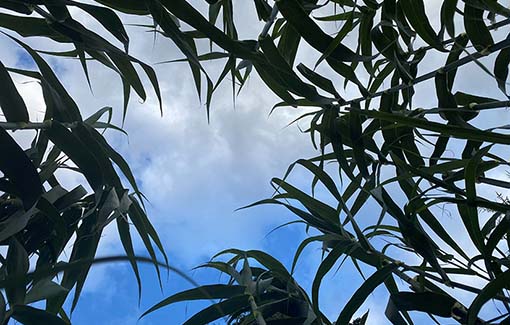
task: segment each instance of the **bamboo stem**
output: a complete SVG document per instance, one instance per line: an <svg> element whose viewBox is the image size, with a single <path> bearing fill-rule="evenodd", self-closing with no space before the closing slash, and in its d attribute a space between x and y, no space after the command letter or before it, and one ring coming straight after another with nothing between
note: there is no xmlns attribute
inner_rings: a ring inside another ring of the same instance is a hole
<svg viewBox="0 0 510 325"><path fill-rule="evenodd" d="M468 63L470 63L478 59L489 55L503 49L510 47L510 37L489 47L485 50L481 52L477 52L453 62L438 69L422 75L416 78L412 82L405 84L401 84L366 96L357 98L343 102L339 105L344 106L354 104L358 104L369 99L380 97L384 94L391 94L411 87L424 81L434 78L437 73L440 72L446 73L458 68Z"/></svg>
<svg viewBox="0 0 510 325"><path fill-rule="evenodd" d="M410 285L410 289L416 292L423 292L423 287L421 283L410 277L404 273L396 269L393 273L406 282ZM457 314L453 315L453 307L452 310L452 316L451 318L455 320L461 324L463 324L467 318L467 311L466 307L457 300L455 304L454 303L454 308ZM485 324L485 322L478 318L478 324Z"/></svg>
<svg viewBox="0 0 510 325"><path fill-rule="evenodd" d="M278 8L276 4L275 4L272 9L270 16L268 20L264 26L262 31L259 37L263 37L267 36L268 33L270 28L274 23L278 14Z"/></svg>
<svg viewBox="0 0 510 325"><path fill-rule="evenodd" d="M0 122L0 127L6 130L14 131L23 130L42 130L46 129L51 128L53 122L49 121L42 122L27 122L29 123L23 122ZM73 122L69 123L61 122L61 124L67 128L75 128L78 124L77 122Z"/></svg>
<svg viewBox="0 0 510 325"><path fill-rule="evenodd" d="M258 306L257 306L254 298L253 295L250 295L248 299L249 301L252 313L258 325L266 325L266 321L264 319L262 315L258 309Z"/></svg>

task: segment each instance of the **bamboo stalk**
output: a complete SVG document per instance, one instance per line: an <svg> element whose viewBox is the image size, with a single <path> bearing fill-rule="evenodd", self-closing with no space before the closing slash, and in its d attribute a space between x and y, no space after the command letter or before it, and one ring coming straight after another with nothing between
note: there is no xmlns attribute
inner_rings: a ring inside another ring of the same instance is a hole
<svg viewBox="0 0 510 325"><path fill-rule="evenodd" d="M51 128L52 124L52 121L45 121L43 122L27 122L29 123L23 122L0 122L0 127L6 130L14 131L25 130L42 130ZM75 128L78 124L78 122L73 122L69 123L61 122L61 124L67 128Z"/></svg>

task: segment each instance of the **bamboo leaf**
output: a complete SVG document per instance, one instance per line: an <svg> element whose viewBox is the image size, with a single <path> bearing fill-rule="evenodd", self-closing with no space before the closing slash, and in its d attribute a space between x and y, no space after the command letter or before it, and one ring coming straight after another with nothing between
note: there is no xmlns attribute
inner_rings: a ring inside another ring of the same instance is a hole
<svg viewBox="0 0 510 325"><path fill-rule="evenodd" d="M343 308L336 322L338 324L348 324L354 314L361 306L368 296L382 283L386 280L397 267L395 264L388 264L378 270L371 276L358 288L354 294Z"/></svg>
<svg viewBox="0 0 510 325"><path fill-rule="evenodd" d="M0 143L2 147L3 153L0 159L0 170L9 180L16 192L11 194L19 196L23 202L23 205L26 211L33 206L42 193L43 189L38 173L29 159L24 152L10 135L0 126Z"/></svg>
<svg viewBox="0 0 510 325"><path fill-rule="evenodd" d="M318 269L313 281L312 286L312 297L313 307L316 314L318 314L320 309L319 302L319 288L323 278L331 269L341 256L347 252L352 246L352 242L349 240L344 240L346 241L341 241L328 253L327 257L323 260Z"/></svg>
<svg viewBox="0 0 510 325"><path fill-rule="evenodd" d="M36 325L40 324L57 325L67 325L70 324L53 314L43 310L34 308L29 306L17 305L12 307L12 318L21 323L27 325Z"/></svg>
<svg viewBox="0 0 510 325"><path fill-rule="evenodd" d="M56 296L69 293L67 289L48 279L43 279L43 280L36 282L28 292L25 298L24 304L28 304Z"/></svg>
<svg viewBox="0 0 510 325"><path fill-rule="evenodd" d="M59 110L55 113L55 117L64 122L82 121L82 119L77 105L70 95L67 92L53 71L43 58L35 51L23 42L7 34L6 35L25 49L33 59L37 65L45 81L58 96L62 103L63 104L55 107Z"/></svg>
<svg viewBox="0 0 510 325"><path fill-rule="evenodd" d="M477 51L481 52L494 44L494 41L491 34L488 29L483 20L483 10L473 5L466 3L464 7L464 25L467 34L470 40L475 47Z"/></svg>
<svg viewBox="0 0 510 325"><path fill-rule="evenodd" d="M28 255L25 249L21 243L15 238L11 238L9 241L9 247L7 253L5 265L8 276L24 276L28 272L29 266L29 262ZM18 305L19 304L23 304L25 300L26 292L25 283L21 283L13 287L6 289L6 295L10 306Z"/></svg>
<svg viewBox="0 0 510 325"><path fill-rule="evenodd" d="M208 307L197 313L185 322L184 325L199 325L206 324L210 322L214 321L222 317L232 314L245 308L248 306L249 295L240 295L220 302Z"/></svg>
<svg viewBox="0 0 510 325"><path fill-rule="evenodd" d="M373 110L360 110L360 114L373 118L392 122L399 123L398 127L413 127L420 128L460 139L464 139L473 140L503 144L510 144L510 136L503 134L476 129L464 129L466 128L450 125L446 125L439 123L401 115L375 111Z"/></svg>
<svg viewBox="0 0 510 325"><path fill-rule="evenodd" d="M439 51L445 51L438 37L429 22L426 14L423 0L404 0L399 2L404 12L406 17L411 25L425 42Z"/></svg>
<svg viewBox="0 0 510 325"><path fill-rule="evenodd" d="M127 53L128 46L129 42L129 38L127 33L120 18L109 8L75 2L76 3L72 3L92 16L107 30L124 45Z"/></svg>
<svg viewBox="0 0 510 325"><path fill-rule="evenodd" d="M510 270L508 270L503 273L499 275L492 281L487 284L476 297L471 304L468 310L467 319L467 324L472 325L476 324L478 314L483 306L487 301L491 299L503 289L506 288L508 289L508 283L510 283Z"/></svg>
<svg viewBox="0 0 510 325"><path fill-rule="evenodd" d="M445 0L442 5L441 8L441 25L445 28L447 32L450 37L455 37L455 27L454 20L455 12L458 0Z"/></svg>
<svg viewBox="0 0 510 325"><path fill-rule="evenodd" d="M445 294L433 292L399 292L391 295L391 299L399 310L406 311L419 311L443 317L452 317L452 310L457 301L451 297Z"/></svg>
<svg viewBox="0 0 510 325"><path fill-rule="evenodd" d="M333 38L326 34L320 28L308 15L298 2L290 0L280 0L276 2L279 10L289 23L296 29L303 39L307 42L314 48L322 53L324 53L333 42ZM330 54L331 57L343 62L361 61L371 59L369 58L358 55L343 44L339 44Z"/></svg>
<svg viewBox="0 0 510 325"><path fill-rule="evenodd" d="M506 88L506 84L509 72L510 56L510 49L506 48L501 50L498 54L495 61L494 66L494 74L496 78L499 89L504 93L507 94Z"/></svg>
<svg viewBox="0 0 510 325"><path fill-rule="evenodd" d="M2 62L0 60L0 106L7 122L29 122L29 117L27 108L22 98L18 92L8 72Z"/></svg>
<svg viewBox="0 0 510 325"><path fill-rule="evenodd" d="M164 299L150 308L141 315L140 318L161 308L174 303L183 301L213 299L227 299L242 295L245 292L246 288L245 286L232 285L207 285L180 292Z"/></svg>

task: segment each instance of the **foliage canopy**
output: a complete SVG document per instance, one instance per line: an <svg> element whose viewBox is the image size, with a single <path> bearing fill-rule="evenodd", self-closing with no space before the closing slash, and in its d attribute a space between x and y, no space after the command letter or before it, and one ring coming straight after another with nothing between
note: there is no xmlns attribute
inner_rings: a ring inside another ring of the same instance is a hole
<svg viewBox="0 0 510 325"><path fill-rule="evenodd" d="M394 324L412 324L411 311L419 311L432 317L447 317L462 324L509 323L509 204L505 196L495 195L510 187L510 183L500 179L508 165L504 150L510 142L508 127L490 119L494 111L510 105L506 87L510 57L510 39L505 31L510 21L510 10L496 0L438 1L436 11L426 11L424 0L349 1L277 0L254 0L253 13L261 22L261 33L257 40L240 40L235 23L236 12L233 0L208 0L208 18L186 0L98 1L102 6L62 0L42 1L10 1L0 3L7 12L0 13L0 27L25 37L40 36L72 45L72 51L57 53L37 51L9 35L33 57L39 71L28 71L0 65L0 104L6 121L1 123L0 138L5 153L0 159L2 202L2 226L0 241L10 247L2 262L4 278L28 273L28 255L37 254L37 270L45 271L46 277L26 277L21 281L4 281L10 308L6 316L22 321L40 314L58 323L67 321L61 306L71 288L76 287L73 309L90 267L67 269L60 283L50 282L59 257L74 232L77 237L69 263L94 259L102 228L115 220L128 258L139 281L127 220L135 226L157 268L155 249L164 250L144 212L141 197L128 166L96 129L118 128L100 119L112 110L106 107L84 121L77 106L40 54L78 57L88 79L87 60L93 59L117 72L124 82L125 114L131 88L143 99L147 93L133 64L140 65L160 99L157 78L151 67L127 54L129 38L114 10L130 15L151 16L155 25L146 27L172 40L187 58L199 95L205 87L207 112L215 89L229 74L234 91L239 91L253 70L281 100L274 108L285 106L315 108L301 117L307 121L312 142L321 151L319 156L295 161L282 179L274 177L275 196L254 204L276 204L291 210L311 233L299 246L290 273L280 262L264 252L229 249L219 255L232 254L230 261L214 260L204 265L230 275L230 283L209 285L173 295L154 306L149 312L179 301L214 298L222 300L191 317L186 324L204 324L227 315L234 324L332 324L322 312L318 299L322 279L340 261L348 259L362 272L372 271L333 321L347 325L372 291L383 284L390 295L385 316ZM18 73L40 81L47 109L44 123L30 123L26 107L10 76ZM309 295L292 277L302 249L314 242L323 243L325 257L319 266ZM123 51L73 19L68 7L77 7L96 19L124 47ZM60 168L72 168L84 174L93 193L89 194L80 186L70 192L60 187L55 172ZM330 193L332 199L327 201L293 186L286 177L298 166L313 175L312 188ZM494 86L500 89L497 97L459 82L468 67L492 77ZM37 135L30 149L22 150L5 129L38 129ZM212 81L202 63L209 60L224 60L225 66L217 81ZM491 299L502 305L501 314L482 321L479 310ZM46 312L26 306L41 286L48 304ZM301 48L313 49L319 58L313 62L295 62ZM120 168L134 193L129 196L112 164ZM458 300L464 291L476 294L469 307ZM211 42L210 52L199 53L197 44L203 40ZM462 244L458 237L460 223L471 245ZM447 223L444 211L450 211L455 224ZM423 263L416 263L413 253L423 258ZM353 323L365 323L367 314ZM399 279L409 286L409 290L395 281ZM431 21L436 16L439 23L437 29Z"/></svg>

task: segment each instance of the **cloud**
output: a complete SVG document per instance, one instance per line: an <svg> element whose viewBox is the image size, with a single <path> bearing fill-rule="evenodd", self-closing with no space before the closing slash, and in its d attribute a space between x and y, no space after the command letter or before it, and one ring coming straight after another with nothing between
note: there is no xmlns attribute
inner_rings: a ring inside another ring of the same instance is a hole
<svg viewBox="0 0 510 325"><path fill-rule="evenodd" d="M155 95L145 77L149 97L144 104L133 94L125 125L129 137L109 131L107 135L110 141L128 160L144 193L149 199L149 214L171 257L172 264L187 269L205 261L218 251L229 247L269 249L264 237L270 229L290 219L290 214L282 209L258 208L234 212L239 207L270 196L273 192L268 181L274 176L282 176L287 166L296 159L313 152L308 135L302 134L296 125L286 127L287 123L304 111L279 109L268 119L268 114L273 104L278 101L253 73L234 107L229 85L221 86L215 95L211 111L211 123L207 122L205 107L198 100L188 66L182 63L155 66L161 86L165 109L161 118ZM89 89L81 67L76 60L57 60L45 57L61 78L66 88L79 105L83 115L87 116L107 105L114 108L114 121L121 123L123 98L120 78L109 70L95 63L89 63L93 94ZM130 28L132 44L131 53L150 63L183 57L167 39L159 37L154 45L152 35L138 28ZM93 267L84 290L86 294L96 292L108 297L116 292L119 284L113 275L117 266ZM21 78L16 80L30 110L31 120L41 121L44 115L44 104L38 84ZM103 235L98 255L103 256L121 253L122 249L117 237L115 225L110 225ZM63 185L69 189L85 181L80 175L71 171L64 171L58 175ZM9 65L23 64L30 65L30 60L8 42ZM56 50L55 44L48 44L39 39L32 39L28 42L37 49ZM33 133L17 133L17 139L26 147L31 140ZM208 66L214 75L223 67L217 64ZM141 254L146 254L139 240L136 249ZM80 15L82 21L95 24L90 18Z"/></svg>
<svg viewBox="0 0 510 325"><path fill-rule="evenodd" d="M254 73L238 98L234 109L228 82L215 95L211 111L211 123L207 122L204 104L199 102L188 66L184 63L155 65L162 91L164 107L162 118L155 96L141 70L149 97L143 105L133 93L125 125L129 137L109 131L107 137L129 162L144 193L149 199L149 214L175 264L187 268L199 264L221 249L233 247L266 249L289 263L296 242L304 236L302 232L291 229L265 239L264 235L273 227L294 218L282 208L269 207L255 208L233 212L239 207L270 196L272 191L268 181L274 176L282 176L288 165L298 158L314 155L308 134L302 134L295 125L285 128L286 124L302 113L302 110L282 109L267 117L271 107L278 100ZM107 69L95 63L90 63L93 95L89 89L80 66L75 60L61 60L49 59L86 116L107 105L114 107L114 120L120 124L122 115L123 94L119 77ZM153 63L182 57L174 45L160 35L154 44L153 35L138 28L128 27L132 41L131 53L147 62ZM117 266L104 266L93 270L85 288L86 292L115 292L120 287L111 271ZM38 122L42 118L43 103L37 83L22 84L23 80L18 78L19 87L31 110L30 117ZM304 286L310 286L316 267L320 262L317 248L303 255L299 272ZM101 256L122 252L115 227L109 227L104 234L99 252ZM255 38L261 25L253 22L252 10L238 9L242 36ZM2 36L0 44L3 50L2 59L6 65L27 64L25 57ZM329 314L334 315L341 304L336 300L337 293L346 287L326 286L322 294ZM456 89L473 89L479 74L475 69L460 69ZM436 106L436 99L429 93L432 80L417 86L416 103L425 107ZM456 238L467 238L458 226L458 215L440 219ZM298 62L304 61L311 67L318 55L306 45L300 50ZM70 187L84 180L74 172L60 174L64 184ZM441 65L445 57L427 57L422 74ZM374 205L369 205L363 213L362 223L373 223ZM307 173L297 172L293 179L298 185L309 186ZM87 15L79 14L77 18L99 30L99 25ZM355 290L351 281L355 274L352 270L345 274L343 285ZM217 75L222 66L218 62L207 65L212 75ZM29 42L38 48L49 49L41 39L34 39ZM492 96L496 90L489 87L478 88L482 94L488 92ZM23 134L18 140L26 144L31 138ZM366 306L375 306L379 299L371 298ZM499 122L504 117L500 110L493 120ZM143 246L138 242L137 252L144 254ZM374 316L381 312L373 310L370 317L375 324ZM345 93L351 95L357 91L349 87ZM149 21L143 18L135 21L130 18L130 22ZM339 84L337 76L330 76ZM462 246L469 247L468 239ZM236 6L249 6L238 2ZM450 149L459 150L457 144Z"/></svg>

